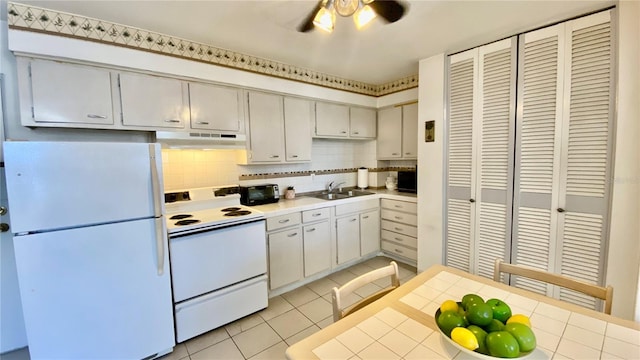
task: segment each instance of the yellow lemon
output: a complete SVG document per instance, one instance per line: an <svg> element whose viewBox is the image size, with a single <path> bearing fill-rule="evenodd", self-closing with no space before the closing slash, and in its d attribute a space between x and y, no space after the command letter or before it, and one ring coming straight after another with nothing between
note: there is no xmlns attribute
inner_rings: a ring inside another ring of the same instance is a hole
<svg viewBox="0 0 640 360"><path fill-rule="evenodd" d="M441 304L440 309L441 313L445 312L446 311L458 311L458 305L455 301L451 300L446 300Z"/></svg>
<svg viewBox="0 0 640 360"><path fill-rule="evenodd" d="M508 324L516 322L517 323L521 323L531 328L530 318L525 315L521 314L516 314L514 315L513 315L508 319L506 323Z"/></svg>
<svg viewBox="0 0 640 360"><path fill-rule="evenodd" d="M477 339L473 332L466 328L462 327L455 327L451 332L451 339L458 344L465 348L473 351L479 347L479 344Z"/></svg>

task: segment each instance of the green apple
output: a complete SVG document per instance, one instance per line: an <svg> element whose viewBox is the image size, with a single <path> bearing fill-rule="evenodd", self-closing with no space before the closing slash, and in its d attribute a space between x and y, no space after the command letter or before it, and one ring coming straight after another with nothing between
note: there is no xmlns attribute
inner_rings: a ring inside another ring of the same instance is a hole
<svg viewBox="0 0 640 360"><path fill-rule="evenodd" d="M509 332L505 331L497 331L489 333L486 337L486 345L488 349L491 356L503 358L514 358L519 356L520 351L519 344L515 338Z"/></svg>
<svg viewBox="0 0 640 360"><path fill-rule="evenodd" d="M491 308L493 312L493 318L505 323L510 316L511 318L512 312L508 304L506 304L503 300L493 298L486 301L486 302Z"/></svg>
<svg viewBox="0 0 640 360"><path fill-rule="evenodd" d="M485 341L487 334L488 333L478 326L474 325L470 325L466 328L469 330L473 333L477 340L479 345L480 346L476 349L474 351L487 355L489 354Z"/></svg>
<svg viewBox="0 0 640 360"><path fill-rule="evenodd" d="M473 303L484 303L484 300L479 295L475 294L465 294L461 300L462 305L465 310Z"/></svg>
<svg viewBox="0 0 640 360"><path fill-rule="evenodd" d="M489 333L491 332L504 330L504 326L505 326L502 322L496 319L492 319L492 321L488 324L484 326L483 327L484 330Z"/></svg>

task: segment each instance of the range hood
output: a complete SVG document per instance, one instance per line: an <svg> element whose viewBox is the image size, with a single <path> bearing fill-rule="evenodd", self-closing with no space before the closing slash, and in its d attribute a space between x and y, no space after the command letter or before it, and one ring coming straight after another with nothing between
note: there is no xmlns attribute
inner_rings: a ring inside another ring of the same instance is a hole
<svg viewBox="0 0 640 360"><path fill-rule="evenodd" d="M199 149L244 149L246 142L246 135L242 134L226 134L210 132L206 132L190 131L186 132L182 131L156 131L156 141L166 148Z"/></svg>

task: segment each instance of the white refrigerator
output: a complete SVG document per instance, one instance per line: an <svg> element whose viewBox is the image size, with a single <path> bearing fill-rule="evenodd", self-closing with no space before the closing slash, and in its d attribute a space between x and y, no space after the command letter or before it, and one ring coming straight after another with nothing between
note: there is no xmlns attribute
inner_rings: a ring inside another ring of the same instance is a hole
<svg viewBox="0 0 640 360"><path fill-rule="evenodd" d="M167 233L164 217L161 152L158 144L127 143L34 142L5 142L4 147L7 186L19 284L31 359L57 358L62 359L138 359L151 358L171 351L175 344Z"/></svg>

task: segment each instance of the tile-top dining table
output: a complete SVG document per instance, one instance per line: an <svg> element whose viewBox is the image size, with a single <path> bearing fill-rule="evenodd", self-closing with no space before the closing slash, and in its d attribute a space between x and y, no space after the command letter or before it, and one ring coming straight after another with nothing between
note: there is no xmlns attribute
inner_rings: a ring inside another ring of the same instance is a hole
<svg viewBox="0 0 640 360"><path fill-rule="evenodd" d="M537 347L527 358L532 359L640 359L640 323L612 316L474 275L446 266L434 265L379 300L294 344L285 351L288 360L332 359L473 359L472 355L461 351L444 339L438 330L433 315L444 300L451 299L459 301L465 294L476 293L485 299L498 298L509 304L514 314L523 314L529 316L537 341Z"/></svg>

